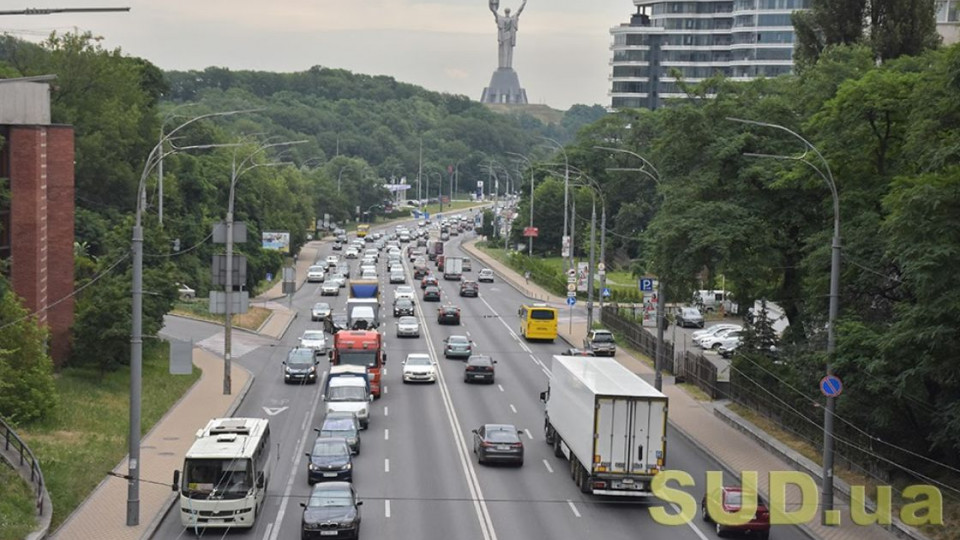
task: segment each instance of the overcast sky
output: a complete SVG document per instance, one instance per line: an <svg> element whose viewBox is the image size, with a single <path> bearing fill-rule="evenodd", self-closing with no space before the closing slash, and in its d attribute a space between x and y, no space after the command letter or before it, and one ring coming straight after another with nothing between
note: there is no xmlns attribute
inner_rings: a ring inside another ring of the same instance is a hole
<svg viewBox="0 0 960 540"><path fill-rule="evenodd" d="M16 7L5 1L5 9L71 7L132 7L129 13L10 16L0 18L0 31L37 41L51 31L88 30L104 38L103 44L110 48L119 47L127 54L145 58L163 69L202 69L209 66L287 72L305 70L314 65L347 69L358 73L387 75L437 91L463 94L477 101L497 66L497 29L486 0L168 0L21 0ZM635 9L632 0L529 0L519 20L518 44L514 54L514 65L530 101L563 110L576 103L608 105L610 28L628 21ZM500 7L516 11L522 0L501 0Z"/></svg>

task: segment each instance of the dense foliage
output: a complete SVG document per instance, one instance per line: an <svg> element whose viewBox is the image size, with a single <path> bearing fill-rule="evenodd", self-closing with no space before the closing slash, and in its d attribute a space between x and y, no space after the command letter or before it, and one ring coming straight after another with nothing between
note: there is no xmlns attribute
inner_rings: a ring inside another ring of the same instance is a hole
<svg viewBox="0 0 960 540"><path fill-rule="evenodd" d="M7 280L0 280L0 416L15 423L28 422L43 417L52 410L56 403L54 394L53 363L46 351L47 334L21 305L20 300L12 291Z"/></svg>

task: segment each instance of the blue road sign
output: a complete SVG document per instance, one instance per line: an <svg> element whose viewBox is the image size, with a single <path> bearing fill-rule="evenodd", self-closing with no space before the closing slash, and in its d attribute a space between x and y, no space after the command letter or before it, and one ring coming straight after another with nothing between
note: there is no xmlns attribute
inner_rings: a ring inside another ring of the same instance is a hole
<svg viewBox="0 0 960 540"><path fill-rule="evenodd" d="M268 272L266 275L266 279L268 282L272 282L273 280L273 274Z"/></svg>
<svg viewBox="0 0 960 540"><path fill-rule="evenodd" d="M576 303L576 297L568 297L567 300L567 305L571 306L571 307L575 305Z"/></svg>
<svg viewBox="0 0 960 540"><path fill-rule="evenodd" d="M611 292L609 288L604 288L602 291L602 296L605 297L609 297L611 296Z"/></svg>
<svg viewBox="0 0 960 540"><path fill-rule="evenodd" d="M639 281L639 290L642 292L654 292L654 278L640 278Z"/></svg>
<svg viewBox="0 0 960 540"><path fill-rule="evenodd" d="M827 397L838 397L842 392L843 387L842 382L839 378L833 375L827 375L821 379L820 384L821 392Z"/></svg>

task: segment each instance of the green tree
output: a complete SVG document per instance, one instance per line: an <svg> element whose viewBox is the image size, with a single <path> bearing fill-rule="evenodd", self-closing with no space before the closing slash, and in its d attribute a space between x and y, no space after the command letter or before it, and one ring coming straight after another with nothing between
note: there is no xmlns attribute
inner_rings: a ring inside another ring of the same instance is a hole
<svg viewBox="0 0 960 540"><path fill-rule="evenodd" d="M27 311L4 280L0 295L0 416L17 423L29 422L45 417L56 406L56 396L53 378L53 363L46 351L47 333Z"/></svg>

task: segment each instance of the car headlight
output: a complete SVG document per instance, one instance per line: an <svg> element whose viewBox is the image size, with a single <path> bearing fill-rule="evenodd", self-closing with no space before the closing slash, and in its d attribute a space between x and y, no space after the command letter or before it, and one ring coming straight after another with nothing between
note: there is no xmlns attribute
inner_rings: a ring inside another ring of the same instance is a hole
<svg viewBox="0 0 960 540"><path fill-rule="evenodd" d="M315 367L311 367L309 371L310 374L315 374L316 372L316 367L314 366Z"/></svg>
<svg viewBox="0 0 960 540"><path fill-rule="evenodd" d="M308 468L310 471L314 471L318 469L318 467L314 464L312 462L308 464Z"/></svg>
<svg viewBox="0 0 960 540"><path fill-rule="evenodd" d="M352 470L352 463L347 463L343 469L347 471Z"/></svg>

